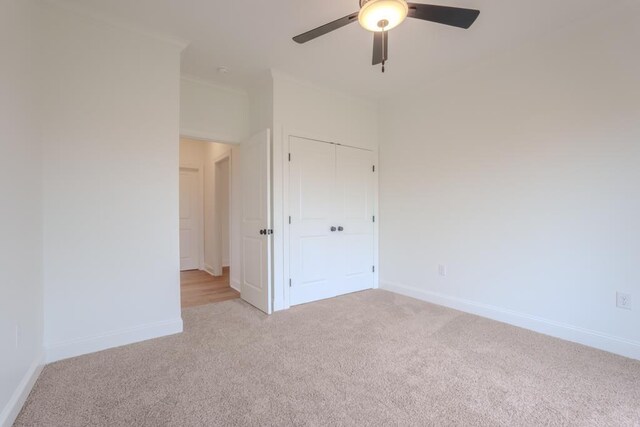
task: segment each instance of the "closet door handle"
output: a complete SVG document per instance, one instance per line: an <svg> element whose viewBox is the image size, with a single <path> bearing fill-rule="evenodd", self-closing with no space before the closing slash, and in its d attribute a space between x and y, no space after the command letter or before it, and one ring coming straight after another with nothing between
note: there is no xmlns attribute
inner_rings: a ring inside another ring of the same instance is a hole
<svg viewBox="0 0 640 427"><path fill-rule="evenodd" d="M338 231L344 231L344 228L341 226L339 226L338 229Z"/></svg>
<svg viewBox="0 0 640 427"><path fill-rule="evenodd" d="M330 230L331 232L335 232L336 231L336 227L335 226L331 226Z"/></svg>

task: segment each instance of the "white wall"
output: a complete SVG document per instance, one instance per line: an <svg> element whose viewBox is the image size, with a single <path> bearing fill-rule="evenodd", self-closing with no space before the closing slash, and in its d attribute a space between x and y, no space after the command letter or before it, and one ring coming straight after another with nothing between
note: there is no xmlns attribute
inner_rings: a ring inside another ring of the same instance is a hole
<svg viewBox="0 0 640 427"><path fill-rule="evenodd" d="M220 234L222 265L224 267L230 267L230 208L230 161L227 159L219 162L217 169L218 174L216 177L216 195L218 210L220 217Z"/></svg>
<svg viewBox="0 0 640 427"><path fill-rule="evenodd" d="M640 359L640 198L637 191L640 180L640 58L636 53L640 30L635 18L640 15L638 5L633 10L569 31L490 60L439 83L438 88L385 103L382 116L380 189L381 207L381 286ZM616 308L616 291L631 293L635 299L632 312ZM438 264L447 265L447 277L438 275Z"/></svg>
<svg viewBox="0 0 640 427"><path fill-rule="evenodd" d="M261 76L255 83L249 92L250 96L250 107L249 112L250 122L250 134L254 135L266 129L272 129L274 124L274 111L273 78L270 71L267 76Z"/></svg>
<svg viewBox="0 0 640 427"><path fill-rule="evenodd" d="M179 154L179 163L181 167L191 167L204 168L204 164L206 148L207 143L202 141L194 140L188 138L180 137Z"/></svg>
<svg viewBox="0 0 640 427"><path fill-rule="evenodd" d="M239 292L241 289L241 231L241 222L242 202L241 193L242 189L241 184L241 151L239 146L231 146L231 161L229 165L230 171L230 187L229 202L230 208L229 213L230 217L229 226L229 255L230 277L231 286Z"/></svg>
<svg viewBox="0 0 640 427"><path fill-rule="evenodd" d="M231 153L232 146L230 145L215 143L204 143L205 145L204 191L205 209L205 264L208 270L220 275L222 264L222 236L220 232L218 215L220 209L219 202L216 192L217 184L217 179L215 163Z"/></svg>
<svg viewBox="0 0 640 427"><path fill-rule="evenodd" d="M295 79L279 72L273 71L273 114L276 127L284 126L286 132L307 134L323 140L373 150L378 150L378 113L376 104L338 92Z"/></svg>
<svg viewBox="0 0 640 427"><path fill-rule="evenodd" d="M46 119L44 129L44 233L45 343L48 360L54 360L144 339L181 331L179 284L178 195L178 166L180 53L182 47L51 7L47 10L46 37Z"/></svg>
<svg viewBox="0 0 640 427"><path fill-rule="evenodd" d="M0 2L0 51L3 55L0 70L0 192L2 196L0 212L0 426L11 426L42 366L43 299L42 278L42 191L39 91L39 65L36 57L39 52L37 34L32 32L39 27L39 14L29 1L9 0Z"/></svg>
<svg viewBox="0 0 640 427"><path fill-rule="evenodd" d="M249 135L249 120L250 103L248 93L238 90L219 86L183 75L181 81L180 124L180 132L182 136L229 143L238 143L246 139Z"/></svg>

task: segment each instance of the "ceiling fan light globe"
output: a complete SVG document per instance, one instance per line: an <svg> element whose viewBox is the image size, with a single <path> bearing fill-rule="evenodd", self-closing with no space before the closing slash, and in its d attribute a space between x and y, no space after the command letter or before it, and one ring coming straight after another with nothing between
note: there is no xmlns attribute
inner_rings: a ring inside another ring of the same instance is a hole
<svg viewBox="0 0 640 427"><path fill-rule="evenodd" d="M358 20L362 27L372 32L387 31L397 26L404 21L408 13L408 3L404 0L368 0L359 11ZM389 22L384 26L378 25L382 21Z"/></svg>

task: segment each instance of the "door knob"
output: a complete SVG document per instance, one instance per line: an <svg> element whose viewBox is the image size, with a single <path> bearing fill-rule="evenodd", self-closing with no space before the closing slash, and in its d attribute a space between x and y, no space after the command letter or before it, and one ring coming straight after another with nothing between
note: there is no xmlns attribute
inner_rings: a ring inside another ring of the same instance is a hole
<svg viewBox="0 0 640 427"><path fill-rule="evenodd" d="M331 226L330 230L331 232L335 232L336 231L336 227L335 226Z"/></svg>
<svg viewBox="0 0 640 427"><path fill-rule="evenodd" d="M342 231L345 229L341 226L339 226L338 229L338 231Z"/></svg>

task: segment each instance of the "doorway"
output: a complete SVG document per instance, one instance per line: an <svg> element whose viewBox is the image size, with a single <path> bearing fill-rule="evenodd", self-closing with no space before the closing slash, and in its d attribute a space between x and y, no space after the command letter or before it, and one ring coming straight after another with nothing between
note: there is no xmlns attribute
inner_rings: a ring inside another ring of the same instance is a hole
<svg viewBox="0 0 640 427"><path fill-rule="evenodd" d="M232 228L236 227L233 214L238 188L234 184L234 152L238 148L231 145L185 138L180 138L180 207L180 258L181 302L182 308L191 307L223 301L240 297L239 281L234 275L234 245Z"/></svg>
<svg viewBox="0 0 640 427"><path fill-rule="evenodd" d="M187 225L193 209L198 210L197 206L203 206L199 211L203 219L198 236L201 250L197 257L201 258L198 268L192 268L194 263L185 262L181 272L182 279L181 296L183 307L205 304L237 296L267 314L273 312L272 269L272 251L274 232L271 220L271 169L272 157L271 132L267 128L239 144L226 144L181 137L180 144L180 169L197 170L202 179L196 196L201 202L191 204L194 185L189 185L186 172L180 176L186 180L179 185L181 190L180 217ZM195 257L190 251L194 251L197 245L190 245L186 224L181 233L181 257L188 261Z"/></svg>

